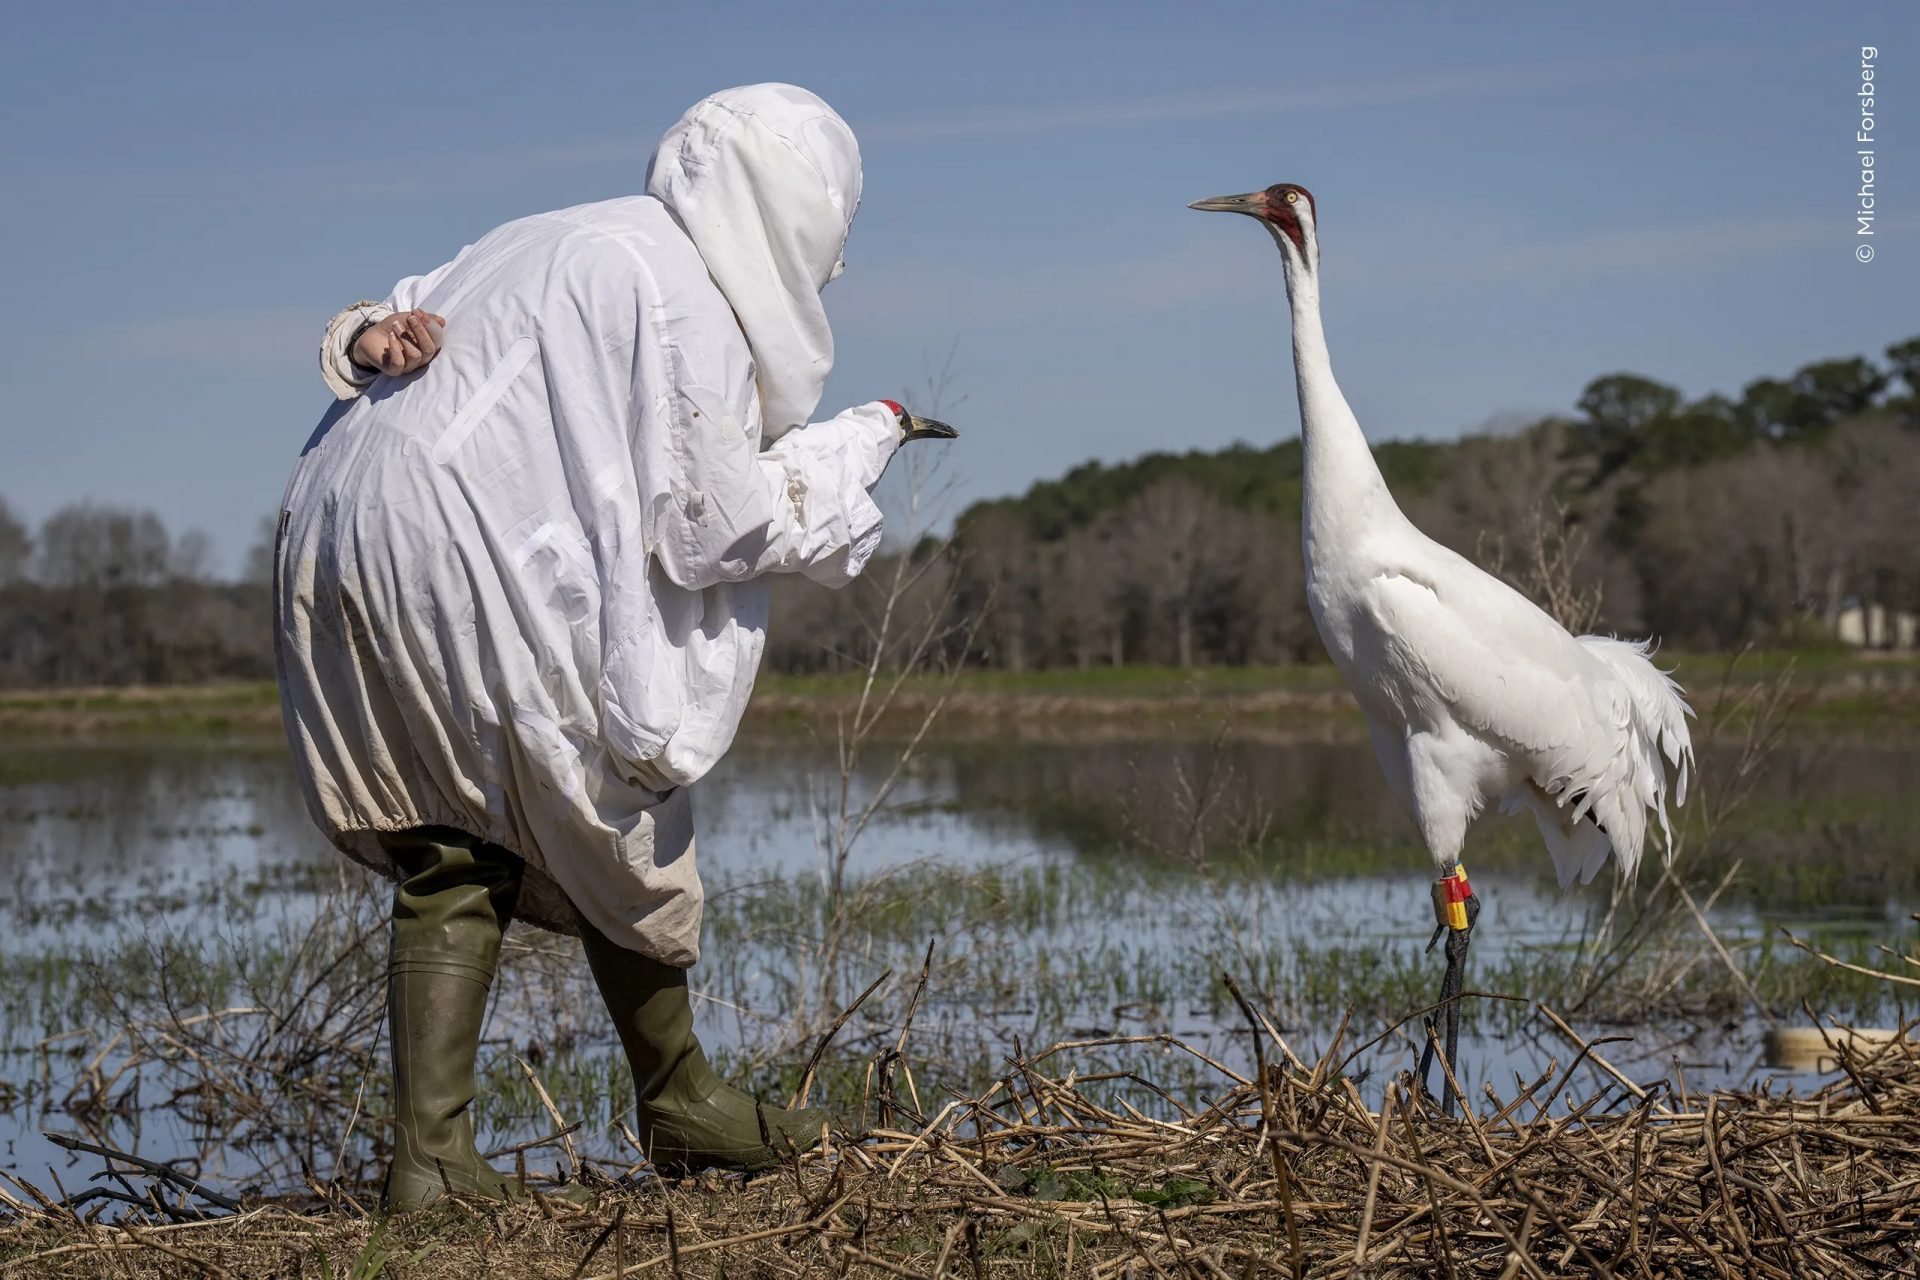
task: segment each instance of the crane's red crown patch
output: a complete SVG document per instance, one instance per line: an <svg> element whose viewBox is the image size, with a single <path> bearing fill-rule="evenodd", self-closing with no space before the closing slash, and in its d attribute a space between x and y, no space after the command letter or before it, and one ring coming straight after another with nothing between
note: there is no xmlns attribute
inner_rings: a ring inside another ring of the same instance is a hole
<svg viewBox="0 0 1920 1280"><path fill-rule="evenodd" d="M1311 192L1297 184L1279 183L1266 189L1266 219L1282 230L1302 254L1306 252L1305 231L1297 212L1299 204L1304 203L1317 228L1317 207Z"/></svg>

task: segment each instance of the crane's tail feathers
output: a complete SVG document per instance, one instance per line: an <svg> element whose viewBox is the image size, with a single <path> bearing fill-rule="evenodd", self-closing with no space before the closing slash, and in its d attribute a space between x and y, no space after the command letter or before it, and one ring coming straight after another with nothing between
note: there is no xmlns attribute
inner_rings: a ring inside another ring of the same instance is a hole
<svg viewBox="0 0 1920 1280"><path fill-rule="evenodd" d="M1587 759L1551 778L1535 778L1512 801L1532 807L1553 857L1563 888L1577 875L1584 884L1594 878L1611 848L1626 879L1635 874L1649 834L1649 814L1657 825L1660 848L1670 863L1674 849L1667 809L1669 796L1676 807L1684 804L1695 762L1687 720L1692 714L1679 685L1650 661L1648 643L1582 635L1577 642L1600 664L1603 674L1594 677L1594 712L1606 720L1591 740L1597 750Z"/></svg>
<svg viewBox="0 0 1920 1280"><path fill-rule="evenodd" d="M1583 883L1590 882L1604 864L1612 847L1608 834L1588 818L1576 818L1551 795L1535 784L1513 794L1510 805L1516 812L1521 806L1531 810L1552 858L1560 886L1567 889L1577 878Z"/></svg>

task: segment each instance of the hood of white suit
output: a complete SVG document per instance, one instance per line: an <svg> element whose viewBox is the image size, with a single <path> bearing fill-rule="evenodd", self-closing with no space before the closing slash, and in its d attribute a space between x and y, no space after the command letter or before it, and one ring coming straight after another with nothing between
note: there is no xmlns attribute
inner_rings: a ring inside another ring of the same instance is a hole
<svg viewBox="0 0 1920 1280"><path fill-rule="evenodd" d="M819 97L794 85L767 83L720 91L695 104L662 138L650 162L645 191L667 206L700 252L710 274L731 305L752 350L760 393L765 441L810 420L832 367L835 348L819 293L839 273L845 242L860 200L862 176L858 146L850 127Z"/></svg>

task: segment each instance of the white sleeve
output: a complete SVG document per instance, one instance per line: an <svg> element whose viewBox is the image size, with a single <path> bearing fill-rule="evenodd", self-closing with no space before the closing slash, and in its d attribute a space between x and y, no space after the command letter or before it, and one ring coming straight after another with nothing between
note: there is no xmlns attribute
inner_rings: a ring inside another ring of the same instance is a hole
<svg viewBox="0 0 1920 1280"><path fill-rule="evenodd" d="M336 399L349 400L357 397L379 376L377 372L364 369L352 362L349 345L363 323L381 320L397 312L415 309L419 302L472 247L467 245L453 260L428 273L404 278L396 284L385 302L360 301L339 312L329 322L320 348L320 363L323 380Z"/></svg>
<svg viewBox="0 0 1920 1280"><path fill-rule="evenodd" d="M793 429L763 452L699 386L676 390L671 500L661 505L654 531L655 554L669 577L680 586L697 590L722 582L745 580L774 572L798 572L831 587L844 585L858 575L881 543L882 514L869 496L899 443L899 422L887 404L877 401L852 408L828 420Z"/></svg>
<svg viewBox="0 0 1920 1280"><path fill-rule="evenodd" d="M378 321L393 313L394 308L380 303L362 300L334 315L329 322L322 340L319 356L323 380L338 401L354 399L378 377L377 372L364 369L352 362L349 346L364 323Z"/></svg>
<svg viewBox="0 0 1920 1280"><path fill-rule="evenodd" d="M887 403L876 401L843 411L833 418L789 431L759 456L762 470L778 470L789 498L796 492L790 548L796 563L790 566L828 587L842 587L859 575L880 544L884 517L870 495L900 443L900 421Z"/></svg>

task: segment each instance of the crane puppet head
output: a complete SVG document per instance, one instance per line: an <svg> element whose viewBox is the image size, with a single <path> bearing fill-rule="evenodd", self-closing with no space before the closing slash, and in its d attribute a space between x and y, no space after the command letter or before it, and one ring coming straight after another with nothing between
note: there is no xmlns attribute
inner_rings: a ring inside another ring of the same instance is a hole
<svg viewBox="0 0 1920 1280"><path fill-rule="evenodd" d="M1263 190L1240 195L1217 197L1192 202L1189 207L1196 210L1241 213L1259 220L1273 236L1291 266L1311 270L1317 265L1316 210L1313 196L1306 188L1292 183L1277 183Z"/></svg>

